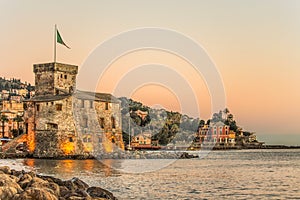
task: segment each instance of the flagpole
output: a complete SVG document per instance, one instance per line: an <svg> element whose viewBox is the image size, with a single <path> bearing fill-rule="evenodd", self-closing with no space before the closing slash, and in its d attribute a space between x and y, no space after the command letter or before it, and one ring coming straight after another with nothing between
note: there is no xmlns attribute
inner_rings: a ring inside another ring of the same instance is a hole
<svg viewBox="0 0 300 200"><path fill-rule="evenodd" d="M57 36L57 26L55 23L55 27L54 40L54 64L56 61L56 50Z"/></svg>

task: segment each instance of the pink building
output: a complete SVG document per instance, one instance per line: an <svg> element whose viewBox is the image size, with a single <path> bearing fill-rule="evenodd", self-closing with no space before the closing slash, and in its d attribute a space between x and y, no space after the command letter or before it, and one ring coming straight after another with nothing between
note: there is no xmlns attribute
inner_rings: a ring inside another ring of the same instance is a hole
<svg viewBox="0 0 300 200"><path fill-rule="evenodd" d="M229 138L230 140L229 133L230 133L229 126L224 124L223 122L219 121L220 122L212 123L209 125L205 125L198 130L197 136L198 140L197 141L201 146L204 144L210 144L225 145L229 144Z"/></svg>

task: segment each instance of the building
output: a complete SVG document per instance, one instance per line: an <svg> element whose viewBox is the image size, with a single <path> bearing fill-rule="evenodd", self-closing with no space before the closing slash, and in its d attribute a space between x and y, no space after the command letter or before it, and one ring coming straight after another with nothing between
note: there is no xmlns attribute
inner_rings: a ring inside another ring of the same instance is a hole
<svg viewBox="0 0 300 200"><path fill-rule="evenodd" d="M229 146L234 146L235 144L235 133L229 129L229 126L224 124L224 123L220 121L215 123L211 123L210 125L206 124L200 128L196 134L195 145L193 146L201 148L202 146L209 145L215 145L220 146L218 145L226 146L231 145Z"/></svg>
<svg viewBox="0 0 300 200"><path fill-rule="evenodd" d="M22 133L23 133L24 123L23 125L23 120L22 118L24 114L24 110L23 103L19 101L11 100L4 100L3 102L2 100L1 112L0 110L1 116L1 120L0 125L1 123L1 138L10 138L10 139L15 137Z"/></svg>
<svg viewBox="0 0 300 200"><path fill-rule="evenodd" d="M154 141L153 142L151 133L145 132L132 137L131 147L134 151L135 149L146 150L157 150L161 148L158 144L158 141Z"/></svg>
<svg viewBox="0 0 300 200"><path fill-rule="evenodd" d="M132 137L131 147L132 145L132 147L142 145L151 145L152 143L151 137L152 137L151 133L141 133L137 135Z"/></svg>
<svg viewBox="0 0 300 200"><path fill-rule="evenodd" d="M25 122L28 149L34 156L41 157L52 157L80 155L87 153L94 154L103 151L113 151L119 148L123 150L124 146L122 138L120 105L119 100L110 94L86 92L76 90L76 78L78 71L78 67L74 65L54 63L37 64L33 66L35 75L35 96L26 101Z"/></svg>

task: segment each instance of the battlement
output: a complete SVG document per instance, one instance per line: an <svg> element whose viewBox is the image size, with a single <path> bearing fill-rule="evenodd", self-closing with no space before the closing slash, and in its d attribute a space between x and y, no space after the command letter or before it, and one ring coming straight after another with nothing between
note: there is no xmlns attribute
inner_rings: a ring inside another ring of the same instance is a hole
<svg viewBox="0 0 300 200"><path fill-rule="evenodd" d="M78 72L78 66L67 64L59 63L53 62L55 63L50 63L34 64L33 66L33 70L35 74L35 76L36 96L43 95L50 95L71 94L76 88L76 76Z"/></svg>
<svg viewBox="0 0 300 200"><path fill-rule="evenodd" d="M43 72L51 72L58 71L71 74L77 74L78 72L78 66L67 64L52 62L54 63L50 63L34 64L33 67L33 71L34 73Z"/></svg>

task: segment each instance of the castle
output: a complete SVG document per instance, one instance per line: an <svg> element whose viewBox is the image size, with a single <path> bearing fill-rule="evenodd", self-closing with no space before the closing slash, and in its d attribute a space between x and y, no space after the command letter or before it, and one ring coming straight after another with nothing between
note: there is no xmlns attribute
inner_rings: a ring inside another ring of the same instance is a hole
<svg viewBox="0 0 300 200"><path fill-rule="evenodd" d="M24 121L27 135L27 141L28 149L35 157L50 157L71 156L89 154L98 154L105 151L110 152L116 149L124 149L122 137L122 130L120 106L119 100L111 94L78 91L76 88L76 78L78 71L78 66L53 62L55 63L36 64L33 66L35 75L35 85L36 89L34 97L26 101Z"/></svg>

